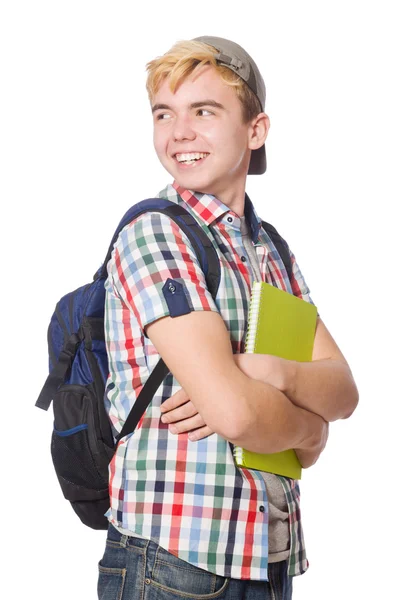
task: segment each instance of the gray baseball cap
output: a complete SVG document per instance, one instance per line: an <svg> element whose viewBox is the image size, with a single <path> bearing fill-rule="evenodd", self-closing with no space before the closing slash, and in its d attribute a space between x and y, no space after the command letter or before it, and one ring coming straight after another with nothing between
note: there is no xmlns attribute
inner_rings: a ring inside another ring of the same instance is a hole
<svg viewBox="0 0 397 600"><path fill-rule="evenodd" d="M215 48L219 52L214 56L219 64L230 69L242 78L259 99L263 112L265 108L266 90L264 81L255 62L245 50L235 42L222 38L210 36L202 36L193 39L202 42ZM261 148L252 151L248 174L263 174L266 170L267 164L266 157L265 144Z"/></svg>

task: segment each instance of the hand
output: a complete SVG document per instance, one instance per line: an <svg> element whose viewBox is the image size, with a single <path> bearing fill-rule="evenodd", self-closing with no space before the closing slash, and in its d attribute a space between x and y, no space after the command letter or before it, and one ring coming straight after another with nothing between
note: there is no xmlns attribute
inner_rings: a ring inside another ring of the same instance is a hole
<svg viewBox="0 0 397 600"><path fill-rule="evenodd" d="M296 454L298 459L301 464L302 468L308 468L316 463L320 455L324 449L328 439L329 431L329 423L320 417L318 418L322 420L319 423L319 427L317 435L314 441L311 446L307 448L303 448L295 449Z"/></svg>
<svg viewBox="0 0 397 600"><path fill-rule="evenodd" d="M206 424L183 389L181 389L168 399L161 405L160 409L163 414L160 420L164 423L169 423L169 431L176 434L188 432L189 441L197 441L214 433Z"/></svg>
<svg viewBox="0 0 397 600"><path fill-rule="evenodd" d="M293 377L294 361L290 361L279 357L267 354L234 354L233 357L240 370L249 378L261 381L274 387L285 394Z"/></svg>

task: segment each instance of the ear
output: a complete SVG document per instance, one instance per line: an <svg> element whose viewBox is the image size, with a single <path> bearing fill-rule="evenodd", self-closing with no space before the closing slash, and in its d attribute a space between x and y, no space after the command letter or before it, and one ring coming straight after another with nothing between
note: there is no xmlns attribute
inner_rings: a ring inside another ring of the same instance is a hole
<svg viewBox="0 0 397 600"><path fill-rule="evenodd" d="M251 122L249 130L249 146L248 146L251 150L255 150L263 146L267 137L270 126L270 122L269 118L266 114L262 112L255 117Z"/></svg>

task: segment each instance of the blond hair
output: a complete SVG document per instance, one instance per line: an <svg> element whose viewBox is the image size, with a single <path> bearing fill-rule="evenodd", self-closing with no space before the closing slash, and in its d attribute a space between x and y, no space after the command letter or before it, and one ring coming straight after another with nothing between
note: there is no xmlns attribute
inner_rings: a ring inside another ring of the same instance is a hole
<svg viewBox="0 0 397 600"><path fill-rule="evenodd" d="M218 64L215 57L217 51L214 47L199 41L178 41L167 53L147 63L146 68L148 72L146 87L151 102L164 80L168 78L170 90L174 93L184 80L197 70L207 65L211 65L216 69L224 83L234 87L242 106L242 118L244 123L249 122L259 114L262 110L259 99L243 80L229 68Z"/></svg>

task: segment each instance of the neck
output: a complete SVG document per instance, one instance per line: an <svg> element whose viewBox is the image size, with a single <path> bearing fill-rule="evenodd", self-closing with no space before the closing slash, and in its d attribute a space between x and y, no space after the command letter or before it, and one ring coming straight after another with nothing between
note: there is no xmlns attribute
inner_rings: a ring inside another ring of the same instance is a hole
<svg viewBox="0 0 397 600"><path fill-rule="evenodd" d="M238 183L234 183L232 187L228 185L227 189L219 189L215 188L207 189L197 189L191 191L195 192L204 193L214 196L232 211L239 216L244 216L245 200L245 187L246 179Z"/></svg>
<svg viewBox="0 0 397 600"><path fill-rule="evenodd" d="M215 194L214 194L218 200L220 200L224 204L231 210L240 217L244 216L245 196L245 185L238 189L229 190Z"/></svg>

